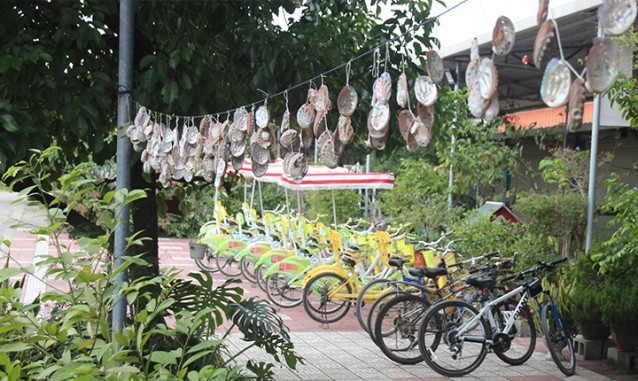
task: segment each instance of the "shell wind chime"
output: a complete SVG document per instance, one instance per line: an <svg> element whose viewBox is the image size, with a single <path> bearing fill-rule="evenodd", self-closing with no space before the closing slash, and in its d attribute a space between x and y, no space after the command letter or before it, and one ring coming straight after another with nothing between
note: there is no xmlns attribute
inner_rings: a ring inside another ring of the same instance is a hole
<svg viewBox="0 0 638 381"><path fill-rule="evenodd" d="M598 9L598 19L603 31L603 36L594 38L592 45L585 60L585 67L579 74L564 57L558 25L554 19L546 19L549 5L547 0L540 3L538 20L540 27L535 41L533 58L536 66L544 71L540 90L541 98L548 107L558 107L567 105L567 127L569 131L577 131L582 125L584 105L587 92L602 93L608 90L614 82L619 72L620 54L614 43L609 37L625 33L635 20L637 13L636 0L604 0L602 4ZM555 41L558 46L560 57L547 57L548 48Z"/></svg>

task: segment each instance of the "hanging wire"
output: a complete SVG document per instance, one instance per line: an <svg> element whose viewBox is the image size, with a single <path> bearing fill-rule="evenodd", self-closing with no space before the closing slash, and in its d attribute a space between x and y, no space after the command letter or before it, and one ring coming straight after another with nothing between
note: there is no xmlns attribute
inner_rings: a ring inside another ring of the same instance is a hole
<svg viewBox="0 0 638 381"><path fill-rule="evenodd" d="M582 80L585 73L586 68L584 69L582 73L578 73L572 65L565 59L564 54L562 47L560 35L558 25L555 19L551 19L552 23L553 22L556 35L556 38L558 45L560 56L561 61L564 62L575 76Z"/></svg>
<svg viewBox="0 0 638 381"><path fill-rule="evenodd" d="M349 86L349 81L351 70L351 62L349 61L346 65L345 72L346 70L346 86Z"/></svg>
<svg viewBox="0 0 638 381"><path fill-rule="evenodd" d="M384 68L384 72L387 72L388 70L388 65L390 60L389 43L390 42L386 42L386 44L385 49L386 47L385 53Z"/></svg>
<svg viewBox="0 0 638 381"><path fill-rule="evenodd" d="M380 65L380 49L378 48L374 50L373 56L373 60L371 72L373 78L378 78L380 69L379 67Z"/></svg>
<svg viewBox="0 0 638 381"><path fill-rule="evenodd" d="M363 52L357 56L322 73L307 80L305 80L285 89L270 95L267 97L271 99L281 96L285 93L301 87L308 82L319 79L348 65L352 62L356 61L376 52L379 49L385 45L387 46L392 42L396 41L409 35L417 28L421 27L431 21L435 20L461 6L470 0L461 0L456 4L448 8L437 15L432 17L429 17L407 29L404 33L398 35L388 40L384 43L374 46L368 50ZM226 110L200 115L192 116L196 118L201 118L207 115L221 115L225 113L229 113L243 107L253 106L260 101L251 103ZM134 101L139 109L143 105L136 101ZM173 115L171 114L157 113L164 115Z"/></svg>

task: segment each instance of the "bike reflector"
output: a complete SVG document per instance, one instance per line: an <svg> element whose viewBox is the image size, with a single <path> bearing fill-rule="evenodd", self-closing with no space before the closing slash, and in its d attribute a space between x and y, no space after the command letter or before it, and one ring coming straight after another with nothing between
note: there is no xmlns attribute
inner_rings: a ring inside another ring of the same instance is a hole
<svg viewBox="0 0 638 381"><path fill-rule="evenodd" d="M251 247L250 252L252 254L265 254L269 249L269 248L258 246L253 246L255 247Z"/></svg>
<svg viewBox="0 0 638 381"><path fill-rule="evenodd" d="M281 271L292 272L296 272L298 268L298 265L290 263L282 262L279 265L279 270Z"/></svg>
<svg viewBox="0 0 638 381"><path fill-rule="evenodd" d="M228 244L228 248L232 249L241 248L242 246L242 242L240 241L230 241Z"/></svg>
<svg viewBox="0 0 638 381"><path fill-rule="evenodd" d="M279 262L288 257L286 256L278 255L274 255L272 256L271 257L271 262L274 263Z"/></svg>

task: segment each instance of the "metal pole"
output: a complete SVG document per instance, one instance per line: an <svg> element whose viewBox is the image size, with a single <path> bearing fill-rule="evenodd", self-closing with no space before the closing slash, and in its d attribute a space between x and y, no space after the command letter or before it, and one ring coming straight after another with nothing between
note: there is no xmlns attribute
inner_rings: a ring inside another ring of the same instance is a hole
<svg viewBox="0 0 638 381"><path fill-rule="evenodd" d="M454 185L454 178L453 165L451 162L449 167L448 196L448 204L449 208L452 208L453 204L452 189ZM457 77L454 86L454 91L458 91L459 87L460 69L460 65L457 61L456 68ZM456 137L453 132L451 135L451 155L454 156L456 148ZM458 120L455 110L455 115L452 122L452 131L454 131L455 125Z"/></svg>
<svg viewBox="0 0 638 381"><path fill-rule="evenodd" d="M369 193L368 189L365 189L364 194L365 198L364 199L364 217L368 218L369 216ZM368 173L370 172L370 154L366 154L366 159L365 172Z"/></svg>
<svg viewBox="0 0 638 381"><path fill-rule="evenodd" d="M597 158L599 134L601 95L597 94L594 99L594 108L592 126L592 131L590 153L590 165L589 178L588 199L587 222L586 233L585 252L589 252L591 247L593 231L595 200L595 188L597 173Z"/></svg>
<svg viewBox="0 0 638 381"><path fill-rule="evenodd" d="M251 210L252 210L254 202L255 186L256 182L256 178L253 178L253 182L251 191L250 206ZM262 211L262 216L263 214L263 209Z"/></svg>
<svg viewBox="0 0 638 381"><path fill-rule="evenodd" d="M588 199L587 222L586 231L585 252L588 253L591 247L593 232L595 197L595 188L597 173L597 159L599 135L600 114L601 100L601 94L597 94L594 99L594 107L592 125L592 129L590 153L589 188L588 186ZM602 27L599 24L597 36L602 38L603 34Z"/></svg>
<svg viewBox="0 0 638 381"><path fill-rule="evenodd" d="M134 12L133 0L120 0L120 9L119 51L118 68L119 76L118 85L118 129L121 129L131 121L131 95L133 88L133 70ZM124 130L118 131L116 160L116 191L131 189L131 142L125 135ZM118 223L114 235L114 270L123 265L127 247L126 239L129 235L130 225L129 221L130 209L128 205L122 205L117 208ZM116 275L113 305L112 334L121 333L125 325L127 308L125 295L120 295L121 285L127 281L127 271L121 271Z"/></svg>
<svg viewBox="0 0 638 381"><path fill-rule="evenodd" d="M257 181L257 185L258 187L260 206L262 216L264 213L263 199L262 195L261 182L259 181Z"/></svg>
<svg viewBox="0 0 638 381"><path fill-rule="evenodd" d="M337 227L337 221L336 210L336 206L334 190L332 190L332 200L333 212L334 222L335 230Z"/></svg>

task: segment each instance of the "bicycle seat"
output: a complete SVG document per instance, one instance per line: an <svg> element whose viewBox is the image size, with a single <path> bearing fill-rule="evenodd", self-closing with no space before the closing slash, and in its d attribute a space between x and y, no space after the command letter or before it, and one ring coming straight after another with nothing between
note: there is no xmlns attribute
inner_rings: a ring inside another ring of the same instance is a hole
<svg viewBox="0 0 638 381"><path fill-rule="evenodd" d="M403 267L404 264L409 262L411 260L407 259L393 256L390 256L388 262L389 265L393 267L399 268Z"/></svg>
<svg viewBox="0 0 638 381"><path fill-rule="evenodd" d="M419 268L409 268L408 271L410 275L421 278L425 278L434 279L440 276L448 275L447 269L440 267L421 267Z"/></svg>
<svg viewBox="0 0 638 381"><path fill-rule="evenodd" d="M492 287L496 284L496 280L493 278L487 278L471 277L466 280L466 284L470 286L476 287L478 289L483 290L488 289Z"/></svg>
<svg viewBox="0 0 638 381"><path fill-rule="evenodd" d="M356 263L363 261L364 257L360 256L355 256L349 255L352 253L347 253L349 254L343 254L341 257L341 261L347 265L347 266L354 267Z"/></svg>

